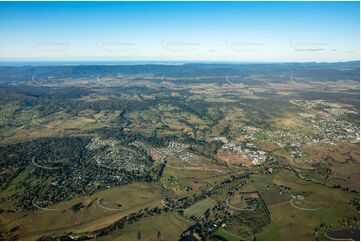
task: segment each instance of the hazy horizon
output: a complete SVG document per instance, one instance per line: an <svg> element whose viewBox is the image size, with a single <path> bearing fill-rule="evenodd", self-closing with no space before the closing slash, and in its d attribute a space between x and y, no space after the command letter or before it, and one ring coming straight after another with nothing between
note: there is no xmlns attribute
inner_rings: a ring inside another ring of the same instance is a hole
<svg viewBox="0 0 361 242"><path fill-rule="evenodd" d="M97 66L106 65L174 65L197 64L214 64L218 65L227 64L231 65L254 64L306 64L310 63L321 64L346 63L360 62L360 60L336 61L301 61L297 62L293 61L286 62L276 61L224 61L220 60L208 61L201 61L193 60L195 61L187 60L162 60L164 61L156 60L143 61L141 60L137 61L137 60L132 61L122 60L114 60L116 61L108 60L33 60L25 61L21 60L13 61L0 61L0 66L58 66L68 66L91 65L99 65Z"/></svg>

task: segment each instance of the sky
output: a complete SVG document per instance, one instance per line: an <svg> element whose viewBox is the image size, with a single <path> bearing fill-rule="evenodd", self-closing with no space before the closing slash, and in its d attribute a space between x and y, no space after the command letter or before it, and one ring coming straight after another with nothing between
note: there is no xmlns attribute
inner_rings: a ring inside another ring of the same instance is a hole
<svg viewBox="0 0 361 242"><path fill-rule="evenodd" d="M360 9L359 2L0 2L0 61L87 60L155 61L216 61L261 62L346 61L360 59Z"/></svg>

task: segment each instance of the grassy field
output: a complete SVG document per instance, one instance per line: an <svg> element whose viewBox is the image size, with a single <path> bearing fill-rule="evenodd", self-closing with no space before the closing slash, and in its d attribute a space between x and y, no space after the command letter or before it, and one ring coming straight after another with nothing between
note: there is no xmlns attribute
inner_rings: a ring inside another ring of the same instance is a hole
<svg viewBox="0 0 361 242"><path fill-rule="evenodd" d="M215 184L227 178L229 173L233 171L223 166L219 166L208 161L204 162L201 167L195 167L198 169L193 169L191 165L186 166L183 161L175 160L172 163L171 161L170 166L166 166L162 179L161 178L162 185L165 189L173 191L176 195L192 194L209 189ZM191 190L186 190L187 187L191 188Z"/></svg>
<svg viewBox="0 0 361 242"><path fill-rule="evenodd" d="M103 240L140 240L166 240L171 241L178 240L181 233L189 227L192 224L175 213L171 213L169 214L163 214L152 217L148 217L140 221L127 226L123 229L121 231L110 234L101 238Z"/></svg>
<svg viewBox="0 0 361 242"><path fill-rule="evenodd" d="M295 174L288 171L283 171L267 178L272 179L272 183L289 187L291 188L291 193L303 193L304 200L308 203L312 203L312 207L320 208L313 211L303 210L293 207L290 202L291 194L278 194L277 196L277 187L271 185L269 191L264 188L265 184L270 184L263 179L255 178L252 185L260 191L270 211L272 220L277 227L281 235L282 240L292 240L292 238L297 238L303 240L308 240L313 239L312 231L321 223L325 223L337 226L340 219L347 215L351 217L358 215L358 211L348 203L352 198L352 194L339 190L330 188L304 181L296 177Z"/></svg>
<svg viewBox="0 0 361 242"><path fill-rule="evenodd" d="M141 183L132 184L108 189L96 193L90 196L84 196L64 202L48 207L53 210L43 210L39 209L33 212L25 212L13 214L10 213L2 214L2 223L5 227L7 231L17 226L21 226L16 232L19 239L30 240L34 240L44 235L49 235L55 233L63 233L68 231L81 232L92 231L106 226L114 222L122 217L145 208L161 207L161 199L162 199L160 187L157 185ZM111 210L105 209L98 205L99 199L103 199L103 203L117 202L122 204L123 210ZM78 203L82 203L84 207L75 213L71 207Z"/></svg>
<svg viewBox="0 0 361 242"><path fill-rule="evenodd" d="M231 241L239 241L240 239L239 237L229 232L222 228L218 228L214 234L215 235L215 239Z"/></svg>
<svg viewBox="0 0 361 242"><path fill-rule="evenodd" d="M256 236L256 240L265 241L265 240L272 241L277 241L282 240L280 233L279 233L277 225L273 222L272 222L262 230L262 232L257 234Z"/></svg>
<svg viewBox="0 0 361 242"><path fill-rule="evenodd" d="M216 204L216 202L211 198L206 198L194 204L188 208L184 211L184 215L187 217L195 216L195 217L199 218L203 217L206 210L208 209L212 209Z"/></svg>

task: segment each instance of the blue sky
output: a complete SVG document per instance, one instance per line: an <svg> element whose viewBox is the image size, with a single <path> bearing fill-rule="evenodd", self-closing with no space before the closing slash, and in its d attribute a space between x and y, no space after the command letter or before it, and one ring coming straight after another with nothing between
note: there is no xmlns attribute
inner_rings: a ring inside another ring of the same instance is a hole
<svg viewBox="0 0 361 242"><path fill-rule="evenodd" d="M360 51L359 47L360 23L359 2L0 2L0 60L139 60L155 60L236 61L342 61L359 59Z"/></svg>

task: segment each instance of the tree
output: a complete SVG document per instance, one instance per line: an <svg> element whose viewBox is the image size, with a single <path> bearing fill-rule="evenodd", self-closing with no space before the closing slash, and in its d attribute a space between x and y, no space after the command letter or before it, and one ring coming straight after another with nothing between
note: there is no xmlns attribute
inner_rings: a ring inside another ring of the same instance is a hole
<svg viewBox="0 0 361 242"><path fill-rule="evenodd" d="M137 239L137 240L141 240L141 234L140 230L138 230Z"/></svg>

